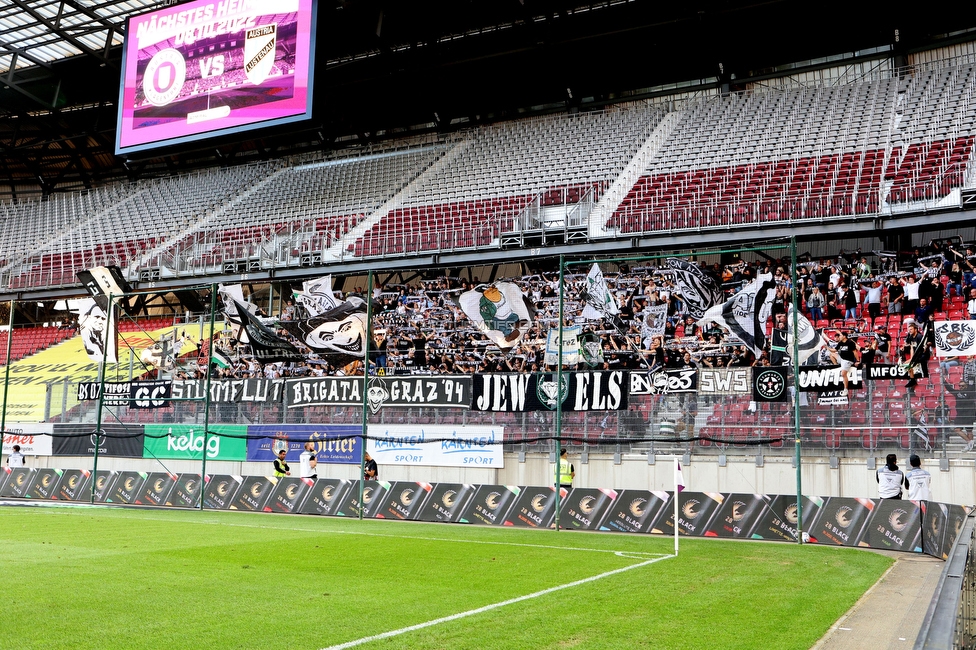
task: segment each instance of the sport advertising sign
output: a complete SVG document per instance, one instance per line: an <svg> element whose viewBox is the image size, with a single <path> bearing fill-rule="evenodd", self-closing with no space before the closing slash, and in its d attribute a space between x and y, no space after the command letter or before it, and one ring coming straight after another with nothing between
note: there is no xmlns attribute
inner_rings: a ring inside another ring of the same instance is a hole
<svg viewBox="0 0 976 650"><path fill-rule="evenodd" d="M461 523L477 523L489 525L500 525L505 521L505 517L523 488L518 486L486 485L479 485L475 494L471 499L458 520Z"/></svg>
<svg viewBox="0 0 976 650"><path fill-rule="evenodd" d="M205 508L226 510L230 509L233 501L244 480L244 476L234 475L214 475L205 478L205 486L203 492L203 503Z"/></svg>
<svg viewBox="0 0 976 650"><path fill-rule="evenodd" d="M308 487L308 496L301 507L300 512L307 514L342 516L350 513L342 511L344 507L348 507L348 497L354 488L358 496L359 480L348 480L320 478Z"/></svg>
<svg viewBox="0 0 976 650"><path fill-rule="evenodd" d="M387 519L416 520L430 494L430 484L419 482L393 482L391 486L379 508L375 513L375 518Z"/></svg>
<svg viewBox="0 0 976 650"><path fill-rule="evenodd" d="M294 425L252 425L248 427L247 453L246 460L271 463L277 456L278 451L283 448L287 450L286 458L288 462L295 462L304 450L304 444L308 441L313 442L318 463L360 464L362 457L362 428L357 425Z"/></svg>
<svg viewBox="0 0 976 650"><path fill-rule="evenodd" d="M469 484L444 483L432 484L425 484L431 493L416 519L427 521L457 522L465 508L476 492L478 486Z"/></svg>
<svg viewBox="0 0 976 650"><path fill-rule="evenodd" d="M283 477L270 477L269 480L274 486L273 492L264 507L264 511L290 513L299 512L302 505L313 487L315 480L309 478Z"/></svg>
<svg viewBox="0 0 976 650"><path fill-rule="evenodd" d="M50 456L53 452L53 440L50 434L54 431L54 425L50 423L7 423L2 442L2 455L9 455L13 450L14 445L20 446L22 454L26 456Z"/></svg>
<svg viewBox="0 0 976 650"><path fill-rule="evenodd" d="M166 505L180 507L197 507L204 482L200 474L190 473L183 473L178 476L167 500Z"/></svg>
<svg viewBox="0 0 976 650"><path fill-rule="evenodd" d="M368 425L367 450L379 465L399 465L457 467L504 468L504 456L502 444L504 437L504 427L466 425Z"/></svg>
<svg viewBox="0 0 976 650"><path fill-rule="evenodd" d="M4 467L7 477L0 492L0 497L5 497L26 498L32 482L33 477L37 470L31 467Z"/></svg>
<svg viewBox="0 0 976 650"><path fill-rule="evenodd" d="M246 437L248 430L247 425L214 424L210 426L211 433L205 436L202 428L196 425L168 424L146 424L145 428L144 457L162 459L202 460L205 445L207 460L247 461L247 442Z"/></svg>
<svg viewBox="0 0 976 650"><path fill-rule="evenodd" d="M573 488L560 502L560 526L565 528L585 530L597 530L600 523L613 505L618 495L616 490L604 488Z"/></svg>
<svg viewBox="0 0 976 650"><path fill-rule="evenodd" d="M551 526L555 518L556 493L553 487L528 486L523 488L517 500L504 520L504 526L539 528L547 528ZM564 498L568 494L568 490L560 487L560 498Z"/></svg>
<svg viewBox="0 0 976 650"><path fill-rule="evenodd" d="M671 493L663 491L631 490L623 490L615 499L598 530L632 533L640 533L661 532L653 527L662 514L667 511L672 502Z"/></svg>
<svg viewBox="0 0 976 650"><path fill-rule="evenodd" d="M39 468L32 478L26 497L30 498L39 499L52 499L56 496L58 487L63 473L61 469L43 468Z"/></svg>
<svg viewBox="0 0 976 650"><path fill-rule="evenodd" d="M723 537L743 539L751 538L752 532L761 522L766 506L763 496L759 494L732 493L725 498L720 509L704 533L705 537Z"/></svg>
<svg viewBox="0 0 976 650"><path fill-rule="evenodd" d="M166 504L167 499L176 484L179 477L177 475L165 472L152 472L148 474L141 492L132 503L143 505L161 506Z"/></svg>
<svg viewBox="0 0 976 650"><path fill-rule="evenodd" d="M249 476L244 478L238 491L228 509L235 510L242 510L259 512L263 510L273 491L275 483L267 477L261 476Z"/></svg>
<svg viewBox="0 0 976 650"><path fill-rule="evenodd" d="M311 0L195 0L129 18L124 47L116 147L117 155L160 146L196 140L207 137L310 118L312 109L313 49L316 4Z"/></svg>
<svg viewBox="0 0 976 650"><path fill-rule="evenodd" d="M110 492L108 492L105 501L115 503L134 503L146 482L149 473L126 471L120 473Z"/></svg>

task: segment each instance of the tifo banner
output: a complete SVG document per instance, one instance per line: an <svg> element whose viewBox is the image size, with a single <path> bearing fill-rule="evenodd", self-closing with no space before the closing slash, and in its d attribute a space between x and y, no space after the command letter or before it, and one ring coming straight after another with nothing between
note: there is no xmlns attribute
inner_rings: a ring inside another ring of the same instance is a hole
<svg viewBox="0 0 976 650"><path fill-rule="evenodd" d="M164 401L171 396L172 383L168 381L155 381L105 382L104 387L105 398L103 404L109 406L128 406L134 408L159 408L168 404ZM77 400L82 401L91 401L98 400L101 394L99 382L79 382L77 389Z"/></svg>
<svg viewBox="0 0 976 650"><path fill-rule="evenodd" d="M699 368L698 385L698 393L703 394L723 395L742 394L752 393L752 367L736 367L732 368Z"/></svg>
<svg viewBox="0 0 976 650"><path fill-rule="evenodd" d="M13 450L13 445L18 445L22 454L26 456L50 456L53 452L53 440L50 435L53 431L54 425L49 423L7 423L2 440L2 455L9 455Z"/></svg>
<svg viewBox="0 0 976 650"><path fill-rule="evenodd" d="M284 388L284 380L252 379L240 379L228 380L212 379L210 387L210 402L281 402ZM206 394L206 382L202 380L185 380L173 382L172 393L173 398L194 399L204 400Z"/></svg>
<svg viewBox="0 0 976 650"><path fill-rule="evenodd" d="M100 431L96 431L93 424L56 424L53 431L54 437L52 454L56 456L90 456L94 454L97 446L99 456L134 457L143 457L143 425L124 425L103 423Z"/></svg>
<svg viewBox="0 0 976 650"><path fill-rule="evenodd" d="M504 438L504 427L481 426L421 425L369 425L368 432L367 450L379 465L413 465L455 467L478 467L499 468L504 467L504 457L502 445Z"/></svg>
<svg viewBox="0 0 976 650"><path fill-rule="evenodd" d="M165 425L147 424L145 428L145 438L144 449L139 455L146 458L196 460L202 460L205 446L207 460L243 461L247 459L247 425L210 424L210 435L205 436L202 427L195 425L185 425L177 424Z"/></svg>
<svg viewBox="0 0 976 650"><path fill-rule="evenodd" d="M393 378L370 378L367 389L366 404L373 413L386 406L443 407L469 407L471 400L471 377L404 376ZM313 406L363 405L363 379L359 377L323 377L286 381L285 402L288 408Z"/></svg>
<svg viewBox="0 0 976 650"><path fill-rule="evenodd" d="M629 373L630 381L629 395L660 394L682 392L697 392L699 371L695 369L661 369L651 372L643 372L633 371Z"/></svg>
<svg viewBox="0 0 976 650"><path fill-rule="evenodd" d="M362 428L357 425L250 425L247 429L247 461L254 461L272 463L280 449L287 449L286 460L290 463L295 462L293 476L297 476L297 463L307 441L313 442L317 461L321 463L360 464L362 458L361 445Z"/></svg>
<svg viewBox="0 0 976 650"><path fill-rule="evenodd" d="M473 397L470 408L481 411L514 412L544 410L555 410L561 401L563 410L570 411L607 410L623 410L627 408L629 386L627 373L623 371L580 371L582 372L548 373L524 375L514 374L479 374L474 376Z"/></svg>
<svg viewBox="0 0 976 650"><path fill-rule="evenodd" d="M813 366L811 367L801 367L799 373L799 382L800 390L804 392L818 392L844 390L844 384L840 366ZM849 389L859 389L862 385L864 375L863 370L854 366L847 371Z"/></svg>
<svg viewBox="0 0 976 650"><path fill-rule="evenodd" d="M936 356L941 357L971 356L976 355L976 321L935 321L934 326Z"/></svg>

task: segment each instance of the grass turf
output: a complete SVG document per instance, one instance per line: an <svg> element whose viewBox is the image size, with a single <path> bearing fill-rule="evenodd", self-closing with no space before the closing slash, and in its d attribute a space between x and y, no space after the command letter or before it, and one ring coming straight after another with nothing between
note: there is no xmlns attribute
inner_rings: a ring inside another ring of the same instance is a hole
<svg viewBox="0 0 976 650"><path fill-rule="evenodd" d="M0 575L4 576L3 646L22 648L322 648L437 619L638 564L673 551L672 538L530 530L229 512L161 511L103 508L7 508L0 508ZM807 545L682 539L680 555L545 595L359 646L365 648L521 649L526 648L809 648L890 565L891 559L864 551Z"/></svg>

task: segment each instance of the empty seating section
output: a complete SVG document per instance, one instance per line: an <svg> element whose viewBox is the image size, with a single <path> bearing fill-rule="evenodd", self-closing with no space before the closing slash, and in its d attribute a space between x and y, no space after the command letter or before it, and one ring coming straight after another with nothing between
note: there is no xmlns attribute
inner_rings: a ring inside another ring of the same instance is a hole
<svg viewBox="0 0 976 650"><path fill-rule="evenodd" d="M531 214L544 208L624 195L603 218L608 235L875 215L936 205L959 187L972 186L971 162L976 136L976 71L971 63L941 62L851 83L682 98L667 104L637 102L594 112L540 117L497 124L443 137L436 145L400 142L355 158L339 151L326 160L293 159L240 165L135 182L122 182L87 191L0 205L0 285L15 290L76 284L75 272L94 265L118 264L135 276L137 268L169 269L175 274L219 271L223 260L259 260L263 269L318 252L308 263L322 262L327 249L336 258L472 248L500 243L500 235L524 230ZM610 187L637 178L630 190Z"/></svg>
<svg viewBox="0 0 976 650"><path fill-rule="evenodd" d="M178 243L179 255L186 263L207 267L229 259L237 260L259 257L261 242L272 242L272 248L284 247L294 257L302 251L328 249L367 216L375 211L443 154L445 147L428 147L407 151L303 164L285 168L266 179L258 188L218 211L195 232Z"/></svg>
<svg viewBox="0 0 976 650"><path fill-rule="evenodd" d="M548 203L577 201L589 187L605 188L619 175L665 114L663 109L636 105L603 112L529 119L487 127L473 133L401 195L401 207L390 212L350 247L355 255L381 255L393 253L461 248L487 245L512 223L519 213L538 194Z"/></svg>
<svg viewBox="0 0 976 650"><path fill-rule="evenodd" d="M273 164L254 164L225 169L212 169L201 172L146 181L135 185L132 191L107 205L76 210L63 228L45 233L29 223L46 202L38 204L38 209L25 214L21 225L33 233L35 244L25 244L19 249L26 257L10 267L11 277L10 284L13 289L73 284L76 271L93 266L113 264L125 267L160 242L167 240L223 205L273 169Z"/></svg>
<svg viewBox="0 0 976 650"><path fill-rule="evenodd" d="M923 70L906 81L890 79L834 87L776 91L708 98L690 106L662 149L648 160L644 173L607 222L606 227L632 232L754 224L773 221L873 214L887 206L907 201L936 201L964 183L966 166L972 158L976 83L971 64Z"/></svg>

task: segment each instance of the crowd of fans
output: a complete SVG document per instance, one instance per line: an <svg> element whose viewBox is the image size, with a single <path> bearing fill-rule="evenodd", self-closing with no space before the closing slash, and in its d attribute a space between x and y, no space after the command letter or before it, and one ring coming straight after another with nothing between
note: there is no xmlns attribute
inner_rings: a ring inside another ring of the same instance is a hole
<svg viewBox="0 0 976 650"><path fill-rule="evenodd" d="M761 273L771 273L777 285L765 348L757 355L718 323L700 327L683 300L670 269L649 265L621 266L613 271L604 268L605 281L617 303L619 314L611 319L593 320L583 319L585 273L565 274L564 325L579 325L584 336L599 341L603 356L580 363L579 368L634 369L776 365L789 361L785 338L788 305L792 302L791 270L787 259L759 259L702 266L717 278L728 298ZM928 337L921 342L929 349L932 331L923 324L944 315L950 302L967 307L963 317L976 316L976 257L971 249L934 242L900 258L884 253L841 252L836 258L800 261L797 274L802 312L837 345L840 331L858 344L858 364L904 361L912 351L905 345L908 322L914 321ZM555 366L546 362L546 336L559 320L559 274L540 272L511 279L535 307L534 319L516 347L504 353L479 332L454 301L459 293L479 286L487 280L444 277L408 285L387 284L374 290L370 374L443 374L553 371ZM362 373L361 362L339 365L311 352L304 362L260 364L248 354L248 348L225 335L218 343L236 363L218 371L221 376L268 378ZM662 334L650 329L647 320L650 308L667 305ZM288 300L277 319L291 320L304 318L301 307ZM837 361L837 351L825 350L815 362ZM283 328L277 333L303 348ZM364 295L362 288L349 293Z"/></svg>

